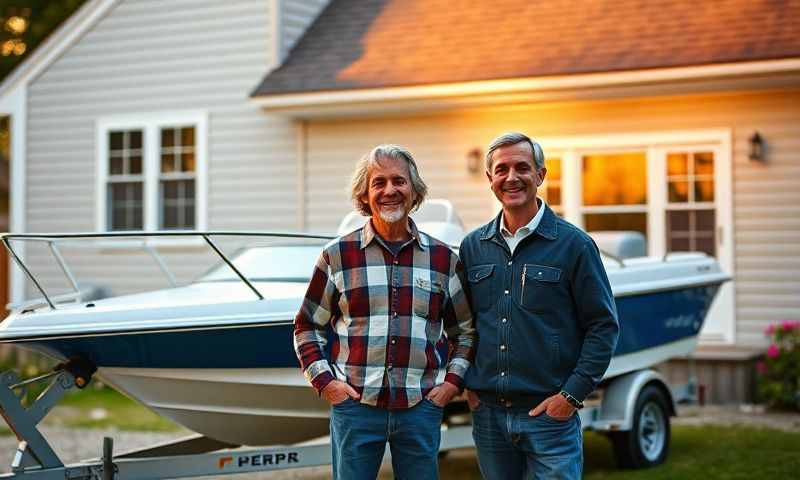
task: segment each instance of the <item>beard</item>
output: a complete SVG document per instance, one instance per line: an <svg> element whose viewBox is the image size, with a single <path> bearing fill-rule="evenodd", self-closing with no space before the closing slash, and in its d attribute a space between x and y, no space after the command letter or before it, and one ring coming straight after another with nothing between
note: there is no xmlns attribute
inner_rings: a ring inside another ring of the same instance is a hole
<svg viewBox="0 0 800 480"><path fill-rule="evenodd" d="M379 211L379 215L382 220L387 223L395 223L400 221L405 217L406 213L402 207L387 211L382 209Z"/></svg>

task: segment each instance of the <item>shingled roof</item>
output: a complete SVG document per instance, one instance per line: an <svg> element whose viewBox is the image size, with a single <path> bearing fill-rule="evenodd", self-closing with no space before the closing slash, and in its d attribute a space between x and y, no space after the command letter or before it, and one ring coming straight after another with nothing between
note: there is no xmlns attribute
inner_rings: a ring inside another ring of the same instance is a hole
<svg viewBox="0 0 800 480"><path fill-rule="evenodd" d="M547 1L513 0L467 1L439 0L333 0L293 49L282 66L267 75L252 96L357 89L425 85L473 81L675 67L800 57L800 0L559 0Z"/></svg>

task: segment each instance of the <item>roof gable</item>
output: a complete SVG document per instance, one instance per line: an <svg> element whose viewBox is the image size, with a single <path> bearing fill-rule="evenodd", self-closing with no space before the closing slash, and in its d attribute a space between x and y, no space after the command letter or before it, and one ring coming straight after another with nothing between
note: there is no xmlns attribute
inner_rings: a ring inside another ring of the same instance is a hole
<svg viewBox="0 0 800 480"><path fill-rule="evenodd" d="M639 0L560 0L544 2L505 0L454 3L447 0L334 0L306 33L281 67L267 75L253 96L262 96L319 91L410 86L488 80L665 68L800 57L800 0L721 0L707 3L690 0L665 0L657 3Z"/></svg>

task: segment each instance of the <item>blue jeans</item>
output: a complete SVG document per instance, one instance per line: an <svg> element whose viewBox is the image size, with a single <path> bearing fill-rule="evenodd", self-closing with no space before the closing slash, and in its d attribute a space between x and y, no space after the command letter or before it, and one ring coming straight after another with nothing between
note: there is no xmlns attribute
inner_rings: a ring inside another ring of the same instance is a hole
<svg viewBox="0 0 800 480"><path fill-rule="evenodd" d="M529 408L508 408L491 405L483 401L473 413L473 436L477 449L479 465L483 479L490 480L542 479L580 479L582 475L582 430L579 417L577 413L567 421L560 421L552 418L543 413L535 417L529 417Z"/></svg>
<svg viewBox="0 0 800 480"><path fill-rule="evenodd" d="M373 407L349 399L332 407L330 426L332 453L333 478L337 480L367 480L376 478L383 458L387 441L389 442L395 480L419 480L438 479L438 453L440 442L440 432L443 410L425 398L411 409L391 410Z"/></svg>

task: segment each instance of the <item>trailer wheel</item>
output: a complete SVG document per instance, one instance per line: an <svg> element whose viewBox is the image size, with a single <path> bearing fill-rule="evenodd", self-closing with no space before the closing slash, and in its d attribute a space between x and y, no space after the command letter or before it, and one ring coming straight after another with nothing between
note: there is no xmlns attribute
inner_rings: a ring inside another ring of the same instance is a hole
<svg viewBox="0 0 800 480"><path fill-rule="evenodd" d="M660 388L651 385L644 388L638 396L634 410L632 430L623 432L612 432L610 437L618 465L622 468L638 469L651 467L663 463L668 453L671 433L668 404L669 400Z"/></svg>

